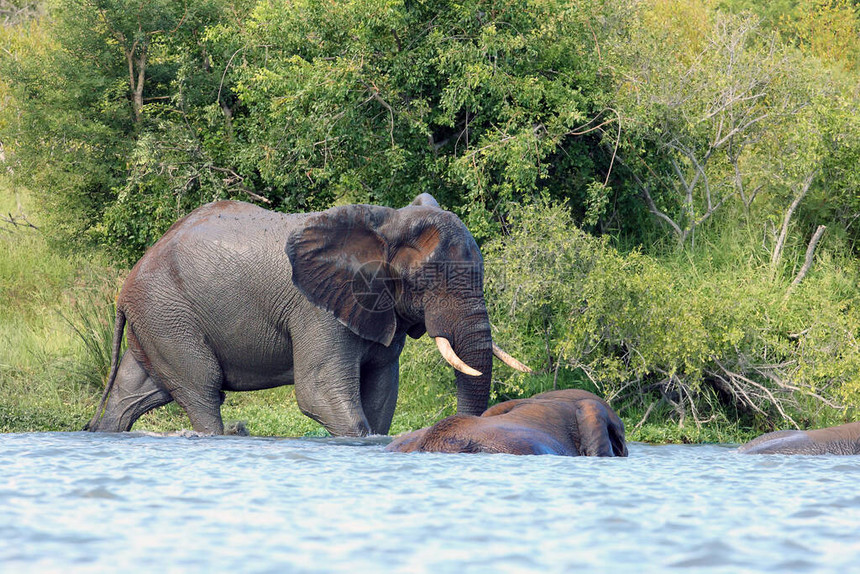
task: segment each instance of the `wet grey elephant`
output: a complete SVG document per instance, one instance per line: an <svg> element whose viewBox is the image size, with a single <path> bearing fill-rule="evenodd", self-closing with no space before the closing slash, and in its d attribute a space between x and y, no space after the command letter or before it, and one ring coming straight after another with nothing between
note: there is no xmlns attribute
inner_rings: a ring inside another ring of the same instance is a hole
<svg viewBox="0 0 860 574"><path fill-rule="evenodd" d="M402 210L370 205L345 205L322 212L286 215L236 201L222 201L202 206L174 224L131 270L118 297L112 365L102 402L86 431L127 431L143 413L174 400L187 412L195 432L223 434L220 406L226 391L251 391L293 383L299 408L334 435L388 434L398 393L399 359L407 334L416 338L426 333L435 338L442 354L456 369L458 413L479 414L487 407L494 348L483 293L483 263L478 247L463 222L424 193ZM129 348L118 361L124 327Z"/></svg>
<svg viewBox="0 0 860 574"><path fill-rule="evenodd" d="M860 422L855 422L842 425L807 431L793 430L776 431L762 435L739 447L738 451L747 454L792 454L815 455L829 454L842 455L860 455Z"/></svg>
<svg viewBox="0 0 860 574"><path fill-rule="evenodd" d="M458 414L444 419L431 426L398 436L385 449L391 452L502 453L522 455L550 454L568 456L628 456L623 422L607 403L592 393L577 388L540 393L529 398L506 401L489 408L480 416Z"/></svg>

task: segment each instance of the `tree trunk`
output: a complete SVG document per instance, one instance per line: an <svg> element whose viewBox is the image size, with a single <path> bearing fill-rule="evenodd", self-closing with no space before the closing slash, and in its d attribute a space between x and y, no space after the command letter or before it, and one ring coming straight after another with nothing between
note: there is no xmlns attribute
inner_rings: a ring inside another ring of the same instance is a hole
<svg viewBox="0 0 860 574"><path fill-rule="evenodd" d="M147 56L146 43L140 46L136 41L129 50L126 50L125 55L127 60L129 76L129 84L135 123L139 123L142 117L143 99L143 92L145 80L145 73L147 61ZM139 48L139 55L135 55Z"/></svg>

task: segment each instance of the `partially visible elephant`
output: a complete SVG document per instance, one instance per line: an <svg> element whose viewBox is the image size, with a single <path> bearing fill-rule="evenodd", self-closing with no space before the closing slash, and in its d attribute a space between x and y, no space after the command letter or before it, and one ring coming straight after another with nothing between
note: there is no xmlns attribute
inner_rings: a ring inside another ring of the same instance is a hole
<svg viewBox="0 0 860 574"><path fill-rule="evenodd" d="M762 435L745 444L738 448L739 452L747 454L790 454L813 455L833 454L838 455L860 455L860 421L837 426L807 431L793 430L776 431Z"/></svg>
<svg viewBox="0 0 860 574"><path fill-rule="evenodd" d="M489 408L480 416L457 414L444 419L431 426L398 436L386 447L386 451L399 452L491 453L528 454L549 454L569 456L628 456L623 422L606 402L592 393L577 388L540 393L530 398L506 401Z"/></svg>
<svg viewBox="0 0 860 574"><path fill-rule="evenodd" d="M174 400L184 408L196 432L223 434L220 408L225 391L251 391L293 383L299 408L334 435L388 434L398 394L399 358L407 334L416 339L426 333L435 338L440 351L456 372L458 412L478 415L487 407L494 349L483 293L483 261L477 245L464 224L452 213L442 210L432 196L424 193L403 209L366 205L345 205L322 212L286 215L237 201L221 201L202 206L175 223L132 269L118 297L111 370L101 404L86 429L93 431L127 431L143 413ZM125 326L129 350L118 360ZM525 369L523 365L512 359L509 364Z"/></svg>

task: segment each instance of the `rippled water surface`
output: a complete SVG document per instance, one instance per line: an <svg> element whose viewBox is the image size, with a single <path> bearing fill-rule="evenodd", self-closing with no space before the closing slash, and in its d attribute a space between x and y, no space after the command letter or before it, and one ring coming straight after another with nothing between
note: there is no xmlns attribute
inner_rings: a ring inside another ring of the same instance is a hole
<svg viewBox="0 0 860 574"><path fill-rule="evenodd" d="M400 454L382 452L387 439L347 440L340 439L194 438L76 433L0 434L0 569L4 572L196 571L243 572L572 572L576 571L859 572L860 564L860 457L746 456L723 446L651 446L631 444L629 459L570 458L547 456Z"/></svg>

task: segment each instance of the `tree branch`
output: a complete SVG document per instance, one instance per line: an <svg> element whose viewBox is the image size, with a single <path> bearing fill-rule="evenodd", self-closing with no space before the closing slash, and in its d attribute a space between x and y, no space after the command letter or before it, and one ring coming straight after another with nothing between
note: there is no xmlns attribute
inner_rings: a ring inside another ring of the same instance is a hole
<svg viewBox="0 0 860 574"><path fill-rule="evenodd" d="M801 283L811 267L813 262L814 254L816 248L819 241L823 235L826 229L826 225L819 225L812 237L808 245L805 257L805 261L797 275L787 290L782 302L786 302L794 288Z"/></svg>
<svg viewBox="0 0 860 574"><path fill-rule="evenodd" d="M7 217L0 215L0 222L12 225L15 228L26 228L39 229L38 227L29 221L25 215L19 214L17 217L12 215L10 212ZM4 229L7 231L12 231L9 229Z"/></svg>
<svg viewBox="0 0 860 574"><path fill-rule="evenodd" d="M645 200L650 212L659 218L667 222L673 229L681 242L685 239L685 234L678 224L666 214L658 209L650 194L647 184L643 186L641 186Z"/></svg>
<svg viewBox="0 0 860 574"><path fill-rule="evenodd" d="M391 146L395 147L394 132L394 111L391 105L386 102L380 95L380 91L376 85L370 85L361 80L358 81L370 92L371 98L375 100L385 108L386 108L389 114L389 125L390 123L389 131Z"/></svg>
<svg viewBox="0 0 860 574"><path fill-rule="evenodd" d="M802 186L800 191L796 195L785 215L777 243L772 254L771 265L772 269L775 270L781 258L785 242L787 235L791 217L798 206L807 193L814 179L819 170L813 170L807 177Z"/></svg>

